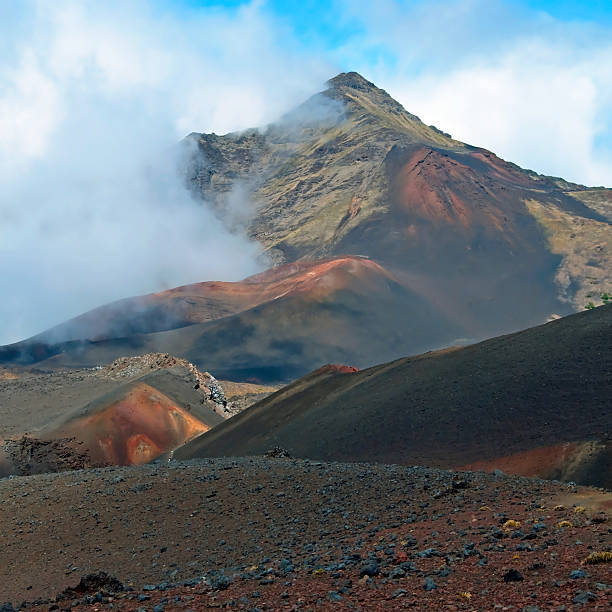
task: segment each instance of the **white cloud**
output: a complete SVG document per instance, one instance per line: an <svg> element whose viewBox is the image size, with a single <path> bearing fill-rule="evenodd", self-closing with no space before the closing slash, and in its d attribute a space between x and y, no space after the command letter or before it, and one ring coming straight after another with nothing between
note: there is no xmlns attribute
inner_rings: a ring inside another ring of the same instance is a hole
<svg viewBox="0 0 612 612"><path fill-rule="evenodd" d="M410 3L399 0L382 0L378 3L346 2L344 11L353 19L360 18L364 31L341 50L341 58L360 57L359 66L369 77L399 100L409 111L463 141L490 149L506 159L540 172L591 185L612 184L612 30L595 24L561 22L544 13L531 12L501 0L458 0ZM368 56L381 48L393 60L371 64Z"/></svg>
<svg viewBox="0 0 612 612"><path fill-rule="evenodd" d="M26 50L19 65L6 71L3 76L2 91L6 92L0 99L0 169L6 171L9 166L44 154L48 140L57 122L61 117L59 94L54 82L40 71L36 56L30 50ZM0 179L4 178L0 173Z"/></svg>
<svg viewBox="0 0 612 612"><path fill-rule="evenodd" d="M358 70L399 99L409 110L463 141L485 147L521 165L583 183L612 185L612 38L610 30L590 24L563 24L546 15L517 10L515 4L501 0L449 0L432 2L337 0L346 22L361 21L362 31L323 58L299 47L284 24L276 20L261 1L230 9L187 9L183 3L24 0L18 3L0 3L3 32L0 48L0 343L17 340L106 301L167 286L215 278L234 279L255 271L258 249L244 238L228 233L210 213L193 203L169 169L167 153L176 141L190 131L222 133L270 122L307 97L342 67Z"/></svg>
<svg viewBox="0 0 612 612"><path fill-rule="evenodd" d="M0 343L15 341L110 300L186 283L212 279L238 279L258 270L259 247L241 236L228 232L209 210L192 201L174 171L171 150L179 138L192 131L224 132L271 121L315 89L329 76L330 67L320 60L305 62L299 50L284 43L282 29L256 2L233 11L207 10L168 14L145 2L85 2L22 2L20 14L0 4L0 19L9 39L3 40L0 61L0 280Z"/></svg>
<svg viewBox="0 0 612 612"><path fill-rule="evenodd" d="M600 50L588 60L568 61L564 53L551 56L550 50L537 41L530 44L526 42L499 58L460 68L440 77L429 76L419 78L407 85L391 85L392 90L405 106L428 123L432 123L461 140L491 149L504 158L541 172L592 185L612 185L612 160L610 153L596 148L597 134L609 119L605 114L612 106L612 47Z"/></svg>

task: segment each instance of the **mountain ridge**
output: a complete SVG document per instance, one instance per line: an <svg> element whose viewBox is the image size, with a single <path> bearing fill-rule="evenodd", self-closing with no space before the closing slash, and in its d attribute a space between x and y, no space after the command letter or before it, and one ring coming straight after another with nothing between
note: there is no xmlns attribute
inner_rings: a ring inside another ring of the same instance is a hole
<svg viewBox="0 0 612 612"><path fill-rule="evenodd" d="M523 200L535 198L548 206L608 225L610 219L604 212L612 209L612 199L603 209L595 207L579 193L594 193L585 187L523 169L499 158L489 151L453 140L436 128L429 128L386 93L356 73L342 73L329 81L327 89L315 95L289 114L295 123L299 115L309 117L328 100L342 103L341 108L322 116L329 121L305 122L309 127L301 131L301 140L292 143L284 158L262 155L267 146L276 147L291 140L283 130L283 120L262 130L213 138L214 142L206 135L198 136L205 149L200 157L195 156L195 169L191 175L191 183L195 193L221 210L226 206L223 202L232 184L239 184L257 204L257 217L248 224L249 235L260 242L274 263L350 253L368 255L393 268L393 257L384 258L386 245L377 235L370 243L377 242L381 247L372 249L366 244L354 244L355 233L363 232L364 226L387 224L385 231L397 229L397 217L389 205L394 174L400 170L402 153L407 162L414 155L417 142L422 153L413 165L419 165L428 157L435 157L439 182L435 189L415 189L411 202L433 197L444 207L456 196L452 183L474 184L460 199L475 195L485 208L495 209L498 196L509 189L513 212L531 220L534 228L530 242L542 242L542 250L548 250L542 226L529 211ZM261 162L252 172L257 176L250 185L248 168L232 161L242 147L246 160L256 152ZM223 177L228 169L235 175L230 181ZM210 173L208 181L202 179L201 168ZM211 147L215 150L212 163L207 162ZM448 174L454 164L459 174ZM257 140L258 145L251 149L250 139ZM226 146L231 155L223 161ZM437 242L444 245L444 237L438 237ZM267 145L270 133L273 144Z"/></svg>
<svg viewBox="0 0 612 612"><path fill-rule="evenodd" d="M335 286L325 262L337 261L351 279L343 290L316 300L315 284L307 284L314 294L294 293L275 301L270 289L247 280L235 284L209 283L212 293L199 295L197 285L108 305L24 342L0 349L0 362L10 365L26 354L25 362L76 366L100 364L137 350L171 352L231 379L269 372L260 381L281 382L270 375L300 376L326 362L348 362L363 367L401 355L515 331L604 301L601 296L612 292L612 189L591 189L524 170L487 150L458 142L412 115L382 90L356 73L342 73L329 81L327 87L268 127L223 135L191 133L183 142L184 177L194 197L213 210L232 231L242 232L260 243L270 265L292 285L291 265L311 266L316 277ZM368 271L383 288L386 273L393 278L397 304L385 290L367 295L359 286L368 260L380 269ZM304 341L296 320L312 331L317 342ZM327 339L311 326L314 320L325 321ZM208 338L215 351L207 350L203 339ZM376 339L369 342L365 327ZM234 357L221 358L223 349Z"/></svg>
<svg viewBox="0 0 612 612"><path fill-rule="evenodd" d="M177 302L180 317L192 316L192 324L149 333L137 333L141 324L138 308L150 297L154 313L160 293L138 299L131 319L112 309L107 317L113 327L117 318L125 330L133 323L135 327L130 334L114 338L112 333L99 340L74 340L62 343L32 342L28 341L0 348L0 361L25 365L36 363L38 367L91 367L108 362L120 355L162 352L175 354L226 379L273 382L287 381L327 362L353 361L359 367L369 365L371 359L401 356L406 343L411 341L424 348L433 341L442 346L446 333L456 337L462 330L437 314L438 310L400 283L380 265L365 258L350 256L312 262L302 261L277 267L239 283L202 283L164 292L161 301L162 307ZM217 317L208 307L215 301L215 309L226 310ZM417 317L403 319L404 312L418 313ZM98 329L96 315L94 310L93 329ZM421 326L424 319L430 321L427 327ZM119 308L125 308L125 302L119 302Z"/></svg>

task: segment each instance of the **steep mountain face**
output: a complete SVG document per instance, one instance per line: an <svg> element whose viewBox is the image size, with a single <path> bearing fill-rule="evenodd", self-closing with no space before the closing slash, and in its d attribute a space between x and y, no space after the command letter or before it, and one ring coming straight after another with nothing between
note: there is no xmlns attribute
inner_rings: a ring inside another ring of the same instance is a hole
<svg viewBox="0 0 612 612"><path fill-rule="evenodd" d="M460 344L531 326L602 301L601 294L612 293L612 189L591 189L521 169L485 150L461 143L432 126L426 126L383 91L354 72L333 77L325 90L264 129L223 135L193 133L184 140L185 178L194 195L213 208L226 224L260 242L272 270L239 283L202 283L106 305L24 342L0 349L0 363L38 363L75 366L103 364L121 355L152 351L171 352L227 378L286 381L330 361L362 366L451 344Z"/></svg>
<svg viewBox="0 0 612 612"><path fill-rule="evenodd" d="M413 465L430 465L444 468L501 469L510 473L568 480L608 487L612 486L612 450L609 407L612 394L612 305L563 318L538 327L461 348L448 349L399 360L350 374L332 367L320 369L282 389L176 451L175 458L259 455L279 446L295 457L336 461L358 461Z"/></svg>
<svg viewBox="0 0 612 612"><path fill-rule="evenodd" d="M231 224L232 213L240 199L251 198L258 215L249 222L249 234L263 244L274 262L348 254L371 256L436 304L452 304L449 315L468 328L467 336L479 336L537 323L554 312L562 314L583 306L587 292L598 302L601 292L610 291L612 191L590 190L555 178L540 176L499 159L491 152L460 143L409 113L382 90L353 72L332 78L327 89L264 130L223 136L192 134L191 181L195 192L214 205ZM559 231L548 220L559 213L597 230L603 237L596 245L579 235L568 238L569 245L559 248L554 245ZM573 254L578 250L585 260L579 262Z"/></svg>

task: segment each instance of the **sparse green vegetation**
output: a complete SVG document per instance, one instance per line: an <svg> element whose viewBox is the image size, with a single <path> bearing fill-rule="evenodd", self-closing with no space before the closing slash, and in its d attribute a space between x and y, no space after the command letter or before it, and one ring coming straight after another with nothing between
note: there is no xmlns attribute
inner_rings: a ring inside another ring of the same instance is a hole
<svg viewBox="0 0 612 612"><path fill-rule="evenodd" d="M520 528L521 527L521 523L517 520L509 519L503 525L504 530L508 532L512 530L515 530Z"/></svg>
<svg viewBox="0 0 612 612"><path fill-rule="evenodd" d="M599 305L606 305L612 303L612 295L608 292L604 292L600 294L600 298L603 303ZM588 310L596 308L598 305L592 301L590 301L585 305L585 309L589 309ZM588 297L592 297L592 293L586 296Z"/></svg>

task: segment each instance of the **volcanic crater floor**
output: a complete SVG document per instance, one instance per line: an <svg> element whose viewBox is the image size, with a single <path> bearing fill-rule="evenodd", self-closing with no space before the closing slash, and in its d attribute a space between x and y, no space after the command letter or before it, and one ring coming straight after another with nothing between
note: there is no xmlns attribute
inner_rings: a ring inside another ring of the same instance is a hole
<svg viewBox="0 0 612 612"><path fill-rule="evenodd" d="M606 491L541 480L471 472L451 472L428 468L251 457L208 459L179 463L96 469L0 479L0 602L41 610L196 610L214 608L253 610L353 609L358 610L430 609L440 610L609 610L612 598L609 555L593 555L610 551L612 494ZM105 580L101 574L82 588L61 592L76 587L83 576L100 572L111 574L117 581Z"/></svg>

